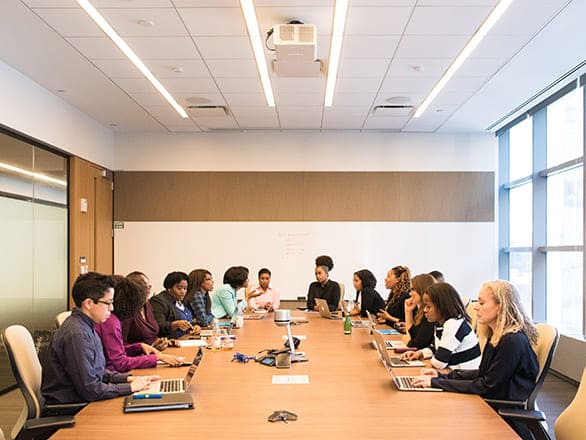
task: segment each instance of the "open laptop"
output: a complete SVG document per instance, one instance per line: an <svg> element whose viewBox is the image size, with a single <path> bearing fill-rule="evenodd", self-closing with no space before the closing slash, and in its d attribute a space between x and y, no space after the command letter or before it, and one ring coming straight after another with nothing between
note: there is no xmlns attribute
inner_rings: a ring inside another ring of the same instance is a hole
<svg viewBox="0 0 586 440"><path fill-rule="evenodd" d="M376 349L378 350L382 347L384 347L384 356L389 365L393 367L421 367L426 366L424 362L417 360L407 361L409 360L403 360L398 356L390 356L387 351L388 349L384 339L383 339L382 335L375 330L371 336Z"/></svg>
<svg viewBox="0 0 586 440"><path fill-rule="evenodd" d="M157 394L180 393L184 392L188 390L195 375L195 373L203 357L203 350L200 346L184 378L180 378L164 379L152 382L148 387L133 394L135 395L150 394Z"/></svg>
<svg viewBox="0 0 586 440"><path fill-rule="evenodd" d="M402 391L429 391L433 392L442 391L441 389L437 388L425 387L427 388L413 386L412 381L416 376L396 376L392 368L393 365L389 356L388 352L382 343L382 336L375 332L375 339L377 346L377 351L381 361L387 370L393 382L398 389Z"/></svg>
<svg viewBox="0 0 586 440"><path fill-rule="evenodd" d="M326 300L321 298L315 298L316 305L318 306L318 310L320 314L321 317L329 319L341 319L343 318L341 313L339 312L330 312L329 307Z"/></svg>
<svg viewBox="0 0 586 440"><path fill-rule="evenodd" d="M377 322L375 316L373 315L367 310L366 313L369 321L366 326L368 335L372 335L376 330L376 326ZM390 350L400 348L404 348L407 346L404 342L396 340L389 340L383 339L383 342L387 350ZM372 341L373 348L377 349L374 339Z"/></svg>

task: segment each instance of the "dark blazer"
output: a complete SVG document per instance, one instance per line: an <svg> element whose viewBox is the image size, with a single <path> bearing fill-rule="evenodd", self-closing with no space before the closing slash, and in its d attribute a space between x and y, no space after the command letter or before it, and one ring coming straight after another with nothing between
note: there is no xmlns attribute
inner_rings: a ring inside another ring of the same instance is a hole
<svg viewBox="0 0 586 440"><path fill-rule="evenodd" d="M178 315L175 306L175 300L172 294L166 290L165 290L152 297L149 301L152 307L154 317L159 327L159 337L169 337L174 338L179 337L186 333L179 330L172 331L172 322L183 319L183 318ZM183 303L185 306L191 313L194 316L190 305L184 302Z"/></svg>

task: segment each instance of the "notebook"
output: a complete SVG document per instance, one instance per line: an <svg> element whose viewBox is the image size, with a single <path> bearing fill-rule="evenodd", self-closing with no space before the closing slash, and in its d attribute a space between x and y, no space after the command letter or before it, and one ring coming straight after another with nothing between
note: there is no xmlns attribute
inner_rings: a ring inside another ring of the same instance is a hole
<svg viewBox="0 0 586 440"><path fill-rule="evenodd" d="M403 360L398 356L390 357L387 351L388 349L386 342L381 335L375 330L372 335L373 341L377 350L384 347L384 354L389 364L393 367L415 367L419 366L421 367L426 366L424 362L417 360L409 361Z"/></svg>
<svg viewBox="0 0 586 440"><path fill-rule="evenodd" d="M146 388L133 394L134 396L148 394L159 394L182 393L188 390L195 375L195 373L203 357L203 350L200 346L184 378L165 379L153 382ZM146 401L150 399L142 399Z"/></svg>
<svg viewBox="0 0 586 440"><path fill-rule="evenodd" d="M172 394L165 394L158 398L136 398L133 396L126 396L124 400L123 409L124 413L152 411L180 409L192 409L194 406L192 396L188 393L174 393Z"/></svg>
<svg viewBox="0 0 586 440"><path fill-rule="evenodd" d="M325 300L321 298L315 298L316 305L317 305L320 316L327 319L342 319L341 313L335 312L330 312L329 307L326 300Z"/></svg>
<svg viewBox="0 0 586 440"><path fill-rule="evenodd" d="M428 387L428 388L416 387L412 385L412 381L416 376L396 376L392 368L392 363L387 350L382 343L382 336L375 332L375 340L377 343L377 351L381 361L387 370L393 382L398 389L402 391L429 391L431 392L442 391L441 389Z"/></svg>

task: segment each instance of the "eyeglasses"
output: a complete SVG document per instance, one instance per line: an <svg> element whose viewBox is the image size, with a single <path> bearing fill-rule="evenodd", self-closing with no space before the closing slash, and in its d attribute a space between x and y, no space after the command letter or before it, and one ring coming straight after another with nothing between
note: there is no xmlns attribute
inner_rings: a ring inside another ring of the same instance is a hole
<svg viewBox="0 0 586 440"><path fill-rule="evenodd" d="M113 307L113 301L104 301L98 300L93 302L97 303L96 304L100 303L106 305L108 308Z"/></svg>

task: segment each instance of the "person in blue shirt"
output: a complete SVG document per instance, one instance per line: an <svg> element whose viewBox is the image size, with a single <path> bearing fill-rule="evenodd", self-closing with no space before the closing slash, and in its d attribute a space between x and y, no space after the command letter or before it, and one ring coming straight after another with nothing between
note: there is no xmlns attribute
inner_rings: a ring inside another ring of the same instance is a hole
<svg viewBox="0 0 586 440"><path fill-rule="evenodd" d="M189 303L194 313L194 316L199 326L206 327L210 325L214 317L211 311L211 298L209 293L213 291L214 283L211 272L205 269L196 269L189 273L189 290L184 300Z"/></svg>
<svg viewBox="0 0 586 440"><path fill-rule="evenodd" d="M237 310L237 291L242 288L247 288L249 281L249 272L248 268L241 266L233 266L226 270L223 279L223 285L212 294L211 311L215 318L232 318L235 314Z"/></svg>

